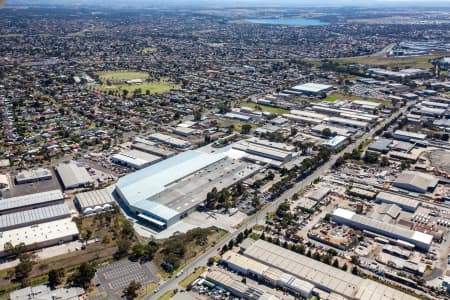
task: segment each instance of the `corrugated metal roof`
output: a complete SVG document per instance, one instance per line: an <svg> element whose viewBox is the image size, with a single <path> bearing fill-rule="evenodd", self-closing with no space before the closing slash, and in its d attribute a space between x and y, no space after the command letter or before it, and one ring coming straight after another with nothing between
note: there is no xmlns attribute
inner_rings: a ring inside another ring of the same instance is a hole
<svg viewBox="0 0 450 300"><path fill-rule="evenodd" d="M226 153L219 153L211 154L195 150L182 153L136 172L123 177L117 182L117 187L122 195L129 204L137 207L141 205L144 206L150 201L143 201L163 191L167 185L193 173L201 169L226 157ZM142 209L148 209L144 207Z"/></svg>
<svg viewBox="0 0 450 300"><path fill-rule="evenodd" d="M81 209L83 210L87 208L94 208L95 206L114 203L115 201L112 195L112 192L108 189L102 189L100 190L95 190L87 192L77 194L76 197Z"/></svg>
<svg viewBox="0 0 450 300"><path fill-rule="evenodd" d="M0 200L0 212L17 208L28 206L57 201L64 199L64 196L61 190L53 190L50 191L39 193L25 195L16 197L8 198Z"/></svg>
<svg viewBox="0 0 450 300"><path fill-rule="evenodd" d="M57 171L63 183L65 188L77 187L82 185L94 182L92 178L84 167L79 167L74 163L70 163L66 164L64 163L57 166Z"/></svg>
<svg viewBox="0 0 450 300"><path fill-rule="evenodd" d="M49 206L40 208L22 211L4 215L0 215L0 230L6 230L23 226L45 222L51 220L59 219L71 216L68 206L64 204L59 204L57 205Z"/></svg>

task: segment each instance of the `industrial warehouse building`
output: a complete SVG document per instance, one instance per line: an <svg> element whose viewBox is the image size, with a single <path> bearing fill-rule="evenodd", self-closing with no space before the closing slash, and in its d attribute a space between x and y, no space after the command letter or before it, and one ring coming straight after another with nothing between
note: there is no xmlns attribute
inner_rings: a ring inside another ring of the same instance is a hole
<svg viewBox="0 0 450 300"><path fill-rule="evenodd" d="M415 212L420 205L420 202L414 199L407 197L395 194L384 192L380 192L376 197L376 201L381 203L394 204L400 207L402 210L410 212Z"/></svg>
<svg viewBox="0 0 450 300"><path fill-rule="evenodd" d="M0 236L0 257L7 255L6 254L4 249L5 243L10 243L14 246L24 243L26 250L33 250L56 245L78 239L79 233L76 224L69 218L58 220L44 223L5 231L4 230Z"/></svg>
<svg viewBox="0 0 450 300"><path fill-rule="evenodd" d="M125 206L140 219L157 228L164 229L178 221L203 203L208 193L215 187L219 190L232 185L239 181L244 180L259 171L261 167L252 163L245 162L231 157L228 152L208 153L198 150L190 150L177 155L123 177L117 182L115 191Z"/></svg>
<svg viewBox="0 0 450 300"><path fill-rule="evenodd" d="M160 157L167 158L172 156L175 155L175 152L165 149L158 147L156 143L143 139L139 138L135 138L132 144L131 145L131 149L135 149L144 152L155 155Z"/></svg>
<svg viewBox="0 0 450 300"><path fill-rule="evenodd" d="M150 134L149 139L152 141L160 142L175 148L183 148L183 149L191 147L191 143L187 141L180 139L167 135L159 133L155 133L151 135Z"/></svg>
<svg viewBox="0 0 450 300"><path fill-rule="evenodd" d="M330 149L336 150L342 147L348 143L348 141L347 137L338 135L326 140L322 145Z"/></svg>
<svg viewBox="0 0 450 300"><path fill-rule="evenodd" d="M65 204L59 204L55 205L16 212L5 214L0 215L0 231L4 231L27 226L71 217L70 216L70 212L68 206Z"/></svg>
<svg viewBox="0 0 450 300"><path fill-rule="evenodd" d="M255 241L247 238L241 245L243 256L249 258L249 263L243 260L238 264L231 262L228 266L238 272L242 272L246 270L251 275L259 272L259 269L253 268L255 265L254 261L269 267L274 270L272 280L278 280L283 282L283 273L295 278L301 282L305 282L310 284L300 284L303 290L307 291L313 286L315 291L320 293L320 290L329 295L330 299L359 299L364 300L368 299L375 300L391 299L402 300L416 300L418 299L400 291L368 279L359 277L303 255L294 252L274 244L261 240ZM227 262L227 257L225 254L222 261Z"/></svg>
<svg viewBox="0 0 450 300"><path fill-rule="evenodd" d="M65 189L70 189L89 186L93 184L94 181L84 166L73 163L61 163L56 169L59 176Z"/></svg>
<svg viewBox="0 0 450 300"><path fill-rule="evenodd" d="M330 91L333 90L333 86L329 85L313 83L304 83L306 84L297 85L289 89L295 92L299 92L302 93L306 95L312 95L316 96Z"/></svg>
<svg viewBox="0 0 450 300"><path fill-rule="evenodd" d="M296 148L295 146L291 146L284 143L278 143L260 139L256 138L251 138L249 139L240 141L233 144L232 148L246 153L245 157L249 160L259 162L270 165L274 167L280 167L284 163L291 161L295 152Z"/></svg>
<svg viewBox="0 0 450 300"><path fill-rule="evenodd" d="M49 180L52 179L52 173L49 169L39 168L41 169L29 170L25 170L17 174L15 178L16 183L19 184L23 184L36 182L45 180Z"/></svg>
<svg viewBox="0 0 450 300"><path fill-rule="evenodd" d="M64 287L55 289L51 289L48 285L36 285L38 286L27 287L14 291L9 294L9 299L12 300L80 300L85 299L85 289L78 287Z"/></svg>
<svg viewBox="0 0 450 300"><path fill-rule="evenodd" d="M75 204L82 213L86 215L93 214L105 211L112 209L115 200L112 194L113 191L109 188L105 188L107 189L95 190L91 191L82 193L75 194Z"/></svg>
<svg viewBox="0 0 450 300"><path fill-rule="evenodd" d="M129 150L116 154L111 155L111 162L131 168L138 170L149 166L163 159L162 157L149 153L144 152L137 150Z"/></svg>
<svg viewBox="0 0 450 300"><path fill-rule="evenodd" d="M400 130L396 130L392 135L392 137L398 140L407 141L407 142L416 141L421 141L425 140L427 136L424 134L406 131Z"/></svg>
<svg viewBox="0 0 450 300"><path fill-rule="evenodd" d="M0 202L0 214L13 213L11 212L22 211L28 209L33 209L47 206L52 205L60 204L64 203L64 196L61 190L52 190L45 192L37 193L14 197L2 199Z"/></svg>
<svg viewBox="0 0 450 300"><path fill-rule="evenodd" d="M243 275L258 279L272 286L281 288L303 298L309 298L312 294L314 285L306 281L300 279L293 275L284 272L280 270L232 251L229 251L222 255L222 264L226 265L229 268Z"/></svg>
<svg viewBox="0 0 450 300"><path fill-rule="evenodd" d="M439 180L435 176L415 171L403 171L396 179L392 186L413 192L421 193L425 193L434 190L437 185Z"/></svg>
<svg viewBox="0 0 450 300"><path fill-rule="evenodd" d="M403 228L398 225L386 223L361 215L356 214L355 212L340 208L337 208L332 215L332 220L336 223L346 225L361 230L365 230L386 236L387 237L410 243L420 250L427 252L432 244L433 236L428 234Z"/></svg>

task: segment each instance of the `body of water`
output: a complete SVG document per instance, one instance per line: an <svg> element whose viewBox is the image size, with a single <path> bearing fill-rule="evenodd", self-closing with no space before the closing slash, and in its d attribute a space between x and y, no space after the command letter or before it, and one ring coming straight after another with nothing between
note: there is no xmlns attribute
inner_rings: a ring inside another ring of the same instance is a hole
<svg viewBox="0 0 450 300"><path fill-rule="evenodd" d="M329 25L329 23L320 21L319 19L315 19L295 18L289 18L287 19L246 19L245 21L252 23L261 24L282 25L307 26Z"/></svg>

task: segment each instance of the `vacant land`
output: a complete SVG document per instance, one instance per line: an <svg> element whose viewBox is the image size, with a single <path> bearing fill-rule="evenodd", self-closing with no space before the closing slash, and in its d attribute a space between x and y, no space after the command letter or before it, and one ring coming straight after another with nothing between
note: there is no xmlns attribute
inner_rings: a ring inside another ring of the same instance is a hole
<svg viewBox="0 0 450 300"><path fill-rule="evenodd" d="M376 66L396 67L403 68L411 67L418 68L423 68L427 69L432 67L430 60L440 57L437 55L425 55L423 56L399 57L377 57L371 56L357 57L353 57L337 59L336 61L343 64L353 64L355 63L360 64L364 64Z"/></svg>
<svg viewBox="0 0 450 300"><path fill-rule="evenodd" d="M208 249L215 246L226 234L228 232L217 228L211 227L209 228L199 228L193 229L183 234L177 234L164 241L160 247L160 249L154 258L154 263L161 267L161 276L164 278L168 278L182 268L196 257ZM173 267L167 267L167 263L171 265ZM166 264L165 268L163 265L164 261Z"/></svg>
<svg viewBox="0 0 450 300"><path fill-rule="evenodd" d="M192 273L183 279L179 284L181 287L185 289L204 272L206 268L204 267L199 267Z"/></svg>
<svg viewBox="0 0 450 300"><path fill-rule="evenodd" d="M148 73L136 71L114 71L108 72L99 73L99 77L102 83L101 85L97 85L95 89L112 93L114 93L126 91L130 97L135 91L139 91L143 94L149 93L152 94L158 94L165 93L173 89L178 87L178 85L172 82L167 78L163 78L152 80L151 81ZM125 81L135 79L141 79L143 83L126 84Z"/></svg>
<svg viewBox="0 0 450 300"><path fill-rule="evenodd" d="M157 50L157 48L151 47L147 47L142 49L142 53L146 54L151 53L155 53Z"/></svg>
<svg viewBox="0 0 450 300"><path fill-rule="evenodd" d="M320 101L333 102L337 100L364 100L364 101L380 103L386 105L390 104L389 103L388 101L379 99L371 98L367 98L350 95L346 95L341 93L332 93L325 98Z"/></svg>
<svg viewBox="0 0 450 300"><path fill-rule="evenodd" d="M158 298L157 300L168 300L172 298L175 294L175 291L173 290L169 290L171 291L168 291L159 297Z"/></svg>
<svg viewBox="0 0 450 300"><path fill-rule="evenodd" d="M254 109L258 111L270 112L276 114L284 114L289 112L288 110L281 108L269 106L258 104L251 102L246 102L241 104L241 107L248 107Z"/></svg>
<svg viewBox="0 0 450 300"><path fill-rule="evenodd" d="M114 84L117 83L123 83L123 81L128 80L138 79L145 80L149 78L149 74L145 72L135 71L109 71L107 72L103 72L98 74L100 79L104 84L108 81Z"/></svg>

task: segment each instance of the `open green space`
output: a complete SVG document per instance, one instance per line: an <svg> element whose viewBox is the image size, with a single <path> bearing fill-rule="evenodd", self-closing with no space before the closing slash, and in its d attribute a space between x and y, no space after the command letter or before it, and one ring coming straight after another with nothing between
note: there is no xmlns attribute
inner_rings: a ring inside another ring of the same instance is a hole
<svg viewBox="0 0 450 300"><path fill-rule="evenodd" d="M100 79L104 85L105 84L107 80L114 84L115 83L121 83L126 80L139 79L145 80L149 78L149 74L145 72L137 71L128 71L122 70L124 71L112 71L102 72L98 74Z"/></svg>
<svg viewBox="0 0 450 300"><path fill-rule="evenodd" d="M156 299L159 300L168 300L175 296L175 291L173 290L169 290L171 291L168 291Z"/></svg>
<svg viewBox="0 0 450 300"><path fill-rule="evenodd" d="M162 80L155 82L147 82L140 84L128 84L108 86L103 86L101 89L105 91L112 91L114 92L127 90L129 94L132 94L135 90L140 89L142 94L145 94L147 90L150 91L150 94L159 94L168 92L173 89L178 87L177 85L171 82Z"/></svg>
<svg viewBox="0 0 450 300"><path fill-rule="evenodd" d="M157 50L157 48L151 47L147 47L142 49L142 53L146 54L151 53L155 53Z"/></svg>
<svg viewBox="0 0 450 300"><path fill-rule="evenodd" d="M0 35L0 38L11 38L18 37L22 37L25 35L21 34L2 34L4 35Z"/></svg>
<svg viewBox="0 0 450 300"><path fill-rule="evenodd" d="M196 270L182 280L179 284L179 285L185 289L195 280L207 269L204 267L198 267Z"/></svg>
<svg viewBox="0 0 450 300"><path fill-rule="evenodd" d="M341 93L332 93L325 98L320 101L333 102L337 100L361 100L365 101L372 102L380 103L384 105L387 105L391 102L384 100L372 98L367 98L350 95L346 95Z"/></svg>
<svg viewBox="0 0 450 300"><path fill-rule="evenodd" d="M241 104L241 107L248 107L254 109L258 111L262 111L269 112L276 114L284 114L290 112L287 110L282 108L269 106L259 104L251 102L246 102Z"/></svg>
<svg viewBox="0 0 450 300"><path fill-rule="evenodd" d="M387 57L365 56L357 57L341 58L334 60L344 64L365 64L377 66L397 67L402 68L410 67L419 68L423 68L427 69L432 67L430 61L441 56L442 55L425 55L421 56L401 57Z"/></svg>
<svg viewBox="0 0 450 300"><path fill-rule="evenodd" d="M150 284L141 288L140 294L136 299L136 300L140 300L145 298L147 296L153 293L159 285L156 283L150 283Z"/></svg>
<svg viewBox="0 0 450 300"><path fill-rule="evenodd" d="M159 250L154 257L154 263L161 268L160 271L161 276L166 279L176 273L202 253L214 246L226 236L227 232L221 229L213 227L207 228L196 228L184 233L175 234L171 237L167 239L160 245ZM167 266L168 262L171 266ZM165 261L166 265L163 264Z"/></svg>

